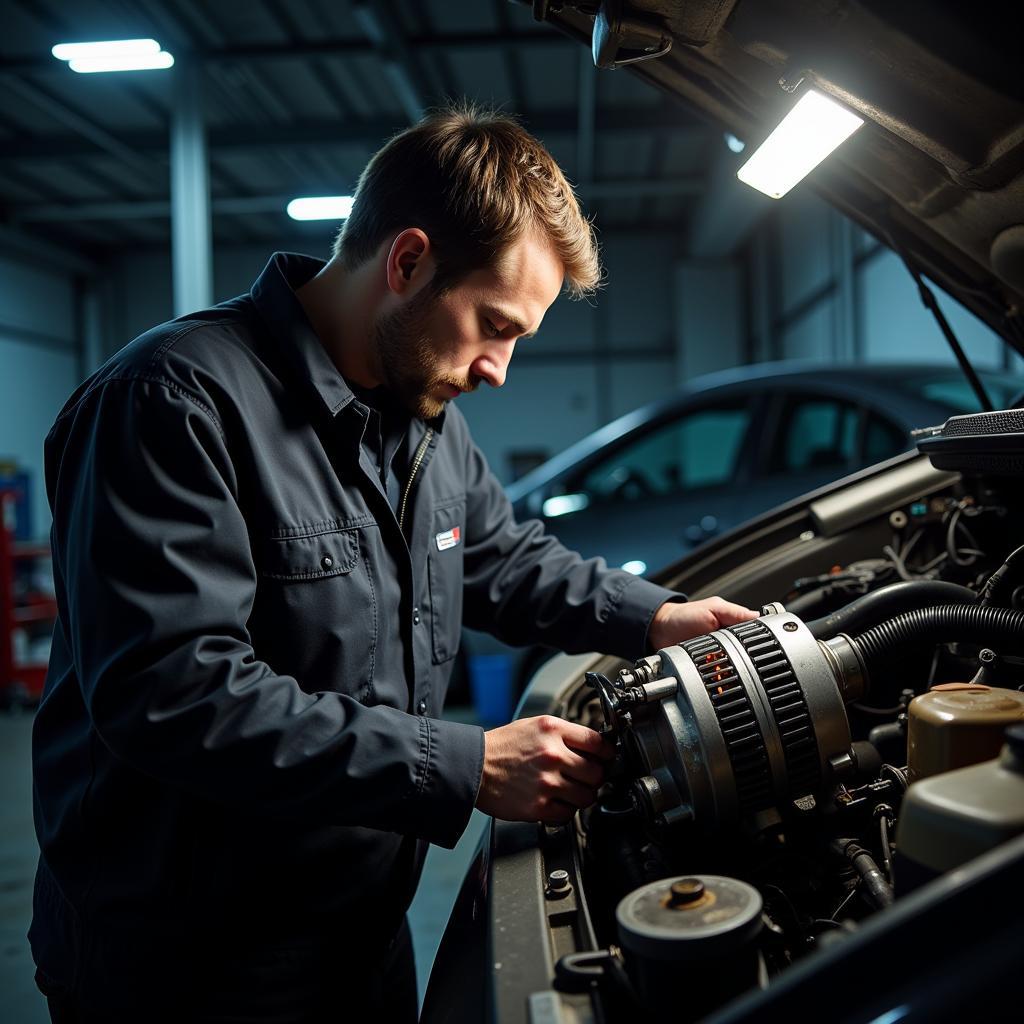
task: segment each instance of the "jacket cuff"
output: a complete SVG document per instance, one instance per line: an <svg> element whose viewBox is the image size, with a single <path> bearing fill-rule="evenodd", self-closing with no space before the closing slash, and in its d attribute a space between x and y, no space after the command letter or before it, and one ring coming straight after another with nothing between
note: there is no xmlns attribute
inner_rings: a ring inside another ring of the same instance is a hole
<svg viewBox="0 0 1024 1024"><path fill-rule="evenodd" d="M686 596L653 583L638 576L629 576L609 615L607 639L600 649L633 661L652 653L648 642L648 632L655 613L666 602L682 603L688 601Z"/></svg>
<svg viewBox="0 0 1024 1024"><path fill-rule="evenodd" d="M484 757L484 730L478 726L436 719L420 718L420 754L417 770L417 781L411 808L412 819L407 830L432 843L450 849L454 848L469 823L481 782Z"/></svg>

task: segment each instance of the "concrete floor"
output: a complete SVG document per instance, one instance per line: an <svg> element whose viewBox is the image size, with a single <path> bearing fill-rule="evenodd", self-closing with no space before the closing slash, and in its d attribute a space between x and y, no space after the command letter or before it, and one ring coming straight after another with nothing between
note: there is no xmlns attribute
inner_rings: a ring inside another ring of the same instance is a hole
<svg viewBox="0 0 1024 1024"><path fill-rule="evenodd" d="M34 970L26 937L31 915L31 898L37 851L32 821L30 752L31 712L0 712L0 1020L6 1024L44 1024L49 1021L44 1001L33 983ZM416 957L421 1002L433 959L464 873L489 819L475 811L469 827L454 852L431 846L419 890L409 914ZM451 717L471 722L472 713L453 708Z"/></svg>

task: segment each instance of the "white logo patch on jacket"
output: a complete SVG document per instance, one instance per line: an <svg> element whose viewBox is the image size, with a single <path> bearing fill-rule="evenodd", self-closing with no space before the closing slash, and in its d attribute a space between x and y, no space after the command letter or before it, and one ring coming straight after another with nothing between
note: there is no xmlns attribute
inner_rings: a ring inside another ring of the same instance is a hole
<svg viewBox="0 0 1024 1024"><path fill-rule="evenodd" d="M443 551L455 547L460 543L461 531L461 527L457 526L452 529L444 532L438 533L435 538L436 544L439 551Z"/></svg>

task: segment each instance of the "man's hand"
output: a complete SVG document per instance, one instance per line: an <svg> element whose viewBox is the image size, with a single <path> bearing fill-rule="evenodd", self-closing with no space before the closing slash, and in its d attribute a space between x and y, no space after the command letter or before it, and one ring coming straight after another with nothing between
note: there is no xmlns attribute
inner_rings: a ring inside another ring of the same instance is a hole
<svg viewBox="0 0 1024 1024"><path fill-rule="evenodd" d="M614 758L614 746L595 731L551 716L541 716L516 721L485 733L485 749L483 775L476 806L485 813L504 820L561 823L569 821L577 809L591 805L604 778L603 763Z"/></svg>
<svg viewBox="0 0 1024 1024"><path fill-rule="evenodd" d="M654 652L718 629L755 618L757 613L740 605L728 602L716 596L704 600L682 603L664 603L655 614L648 632L649 645Z"/></svg>

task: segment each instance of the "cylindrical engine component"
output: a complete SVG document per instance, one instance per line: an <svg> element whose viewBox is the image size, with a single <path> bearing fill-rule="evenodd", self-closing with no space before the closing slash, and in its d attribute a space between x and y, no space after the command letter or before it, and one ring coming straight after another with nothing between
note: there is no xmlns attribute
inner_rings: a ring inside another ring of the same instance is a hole
<svg viewBox="0 0 1024 1024"><path fill-rule="evenodd" d="M735 625L661 651L661 674L678 682L673 696L650 703L632 703L625 739L628 756L637 778L634 788L635 801L653 819L668 823L693 819L701 828L712 829L820 794L846 766L851 766L849 728L833 662L799 619L783 611Z"/></svg>
<svg viewBox="0 0 1024 1024"><path fill-rule="evenodd" d="M975 764L997 757L1002 746L1005 729L1012 724L1024 721L1024 693L972 683L947 683L935 687L911 701L908 710L908 773L911 781Z"/></svg>
<svg viewBox="0 0 1024 1024"><path fill-rule="evenodd" d="M757 941L762 925L762 900L758 891L745 882L722 876L702 875L663 879L635 890L619 902L616 913L618 933L628 974L642 1003L651 1010L671 1011L672 1020L696 1020L757 984L759 962Z"/></svg>
<svg viewBox="0 0 1024 1024"><path fill-rule="evenodd" d="M969 861L983 853L1024 832L1024 724L1016 724L1005 731L1006 744L998 758L920 780L910 787L903 800L897 829L894 871L897 895L901 895Z"/></svg>

